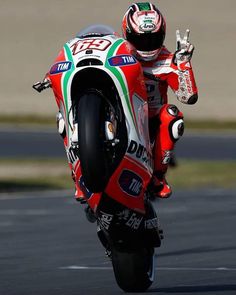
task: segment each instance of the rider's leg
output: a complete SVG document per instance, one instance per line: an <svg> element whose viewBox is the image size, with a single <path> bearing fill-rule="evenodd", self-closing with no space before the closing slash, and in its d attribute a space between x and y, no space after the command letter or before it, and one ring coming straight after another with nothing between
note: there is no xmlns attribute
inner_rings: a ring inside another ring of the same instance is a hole
<svg viewBox="0 0 236 295"><path fill-rule="evenodd" d="M81 178L81 173L80 171L75 174L74 170L71 167L72 171L72 178L75 184L75 200L85 204L86 200L84 196L84 194L80 187L79 182L80 176Z"/></svg>
<svg viewBox="0 0 236 295"><path fill-rule="evenodd" d="M171 159L176 141L183 135L184 129L183 115L176 106L168 104L164 104L159 111L159 117L160 125L156 134L156 139L154 149L154 175L153 179L154 189L157 197L165 198L170 196L172 192L170 187L165 179L165 175L167 171L169 163Z"/></svg>
<svg viewBox="0 0 236 295"><path fill-rule="evenodd" d="M84 194L83 193L81 189L79 184L79 180L81 176L81 172L80 169L76 169L76 173L73 167L72 162L76 160L78 161L78 159L76 156L77 150L76 152L76 147L75 145L75 149L70 149L69 152L69 166L71 170L71 175L75 185L75 199L80 202L82 203L85 202ZM59 133L63 139L64 143L65 149L67 149L68 142L68 138L66 134L66 131L64 119L60 111L57 114L56 118L57 124L57 128ZM80 165L75 165L78 166Z"/></svg>

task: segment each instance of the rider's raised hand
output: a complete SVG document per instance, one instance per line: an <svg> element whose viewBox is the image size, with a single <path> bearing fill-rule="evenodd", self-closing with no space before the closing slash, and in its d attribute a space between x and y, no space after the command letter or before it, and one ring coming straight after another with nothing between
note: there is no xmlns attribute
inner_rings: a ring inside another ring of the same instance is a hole
<svg viewBox="0 0 236 295"><path fill-rule="evenodd" d="M180 70L182 70L182 65L185 63L190 61L194 50L194 46L189 42L189 37L190 31L188 28L185 33L183 38L181 38L180 31L178 30L176 30L176 47L175 58L175 62Z"/></svg>

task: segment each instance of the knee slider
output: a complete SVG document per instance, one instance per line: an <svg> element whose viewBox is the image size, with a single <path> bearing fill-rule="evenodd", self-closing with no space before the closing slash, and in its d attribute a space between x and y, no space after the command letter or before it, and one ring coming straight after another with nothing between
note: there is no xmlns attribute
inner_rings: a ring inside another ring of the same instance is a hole
<svg viewBox="0 0 236 295"><path fill-rule="evenodd" d="M167 105L167 110L168 114L169 114L174 117L177 117L179 113L179 112L178 108L174 105Z"/></svg>
<svg viewBox="0 0 236 295"><path fill-rule="evenodd" d="M174 141L176 141L183 135L184 131L184 122L182 118L178 118L178 119L172 121L172 122L169 127L170 127L169 129L171 136Z"/></svg>
<svg viewBox="0 0 236 295"><path fill-rule="evenodd" d="M176 106L171 104L166 104L165 106L164 104L160 110L160 119L161 121L165 120L164 121L168 120L169 121L173 120L173 117L182 117L182 114Z"/></svg>

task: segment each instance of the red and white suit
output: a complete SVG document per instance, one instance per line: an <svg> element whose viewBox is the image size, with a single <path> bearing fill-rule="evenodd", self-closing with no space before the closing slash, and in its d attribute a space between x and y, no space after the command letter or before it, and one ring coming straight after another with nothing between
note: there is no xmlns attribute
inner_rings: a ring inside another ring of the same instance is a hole
<svg viewBox="0 0 236 295"><path fill-rule="evenodd" d="M197 88L191 64L190 62L183 62L179 68L177 66L174 62L174 54L169 52L164 46L155 61L147 62L141 62L143 69L147 88L150 123L150 133L155 133L156 143L154 149L154 171L164 175L168 167L168 164L172 155L175 143L183 133L184 129L183 120L183 114L178 110L176 106L168 104L168 97L167 95L168 85L176 95L178 100L186 104L192 104L196 103L198 96Z"/></svg>

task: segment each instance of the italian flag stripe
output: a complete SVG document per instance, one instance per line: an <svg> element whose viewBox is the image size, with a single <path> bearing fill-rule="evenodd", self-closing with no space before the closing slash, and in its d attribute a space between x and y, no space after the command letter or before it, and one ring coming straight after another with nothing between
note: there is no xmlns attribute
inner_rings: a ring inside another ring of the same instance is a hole
<svg viewBox="0 0 236 295"><path fill-rule="evenodd" d="M125 84L122 76L120 70L115 67L110 66L108 62L108 59L113 56L114 56L115 51L124 41L124 39L119 39L113 44L109 51L107 55L107 58L105 66L115 75L119 82L123 91L128 109L132 119L135 127L137 128L133 114L130 102L129 96L129 92Z"/></svg>
<svg viewBox="0 0 236 295"><path fill-rule="evenodd" d="M137 3L138 7L139 7L140 11L144 11L151 10L150 4L147 2L143 3Z"/></svg>
<svg viewBox="0 0 236 295"><path fill-rule="evenodd" d="M67 117L69 120L69 112L68 99L68 95L67 91L68 81L70 77L71 73L71 71L73 71L75 67L74 68L73 58L70 49L66 44L64 47L65 56L67 61L71 61L72 63L71 69L68 71L64 73L64 76L62 81L63 85L62 84L64 100L66 108Z"/></svg>

